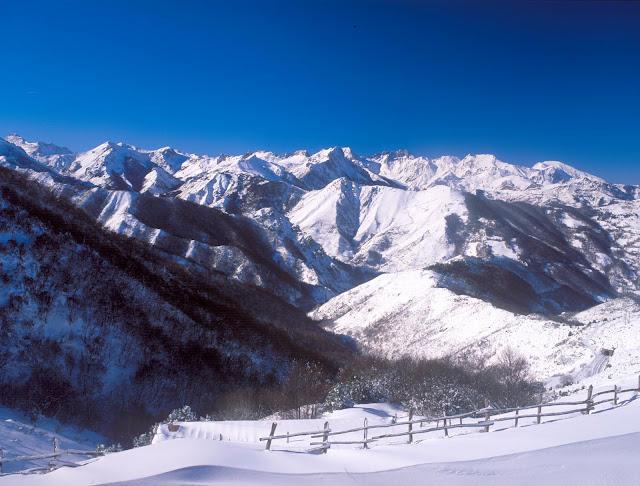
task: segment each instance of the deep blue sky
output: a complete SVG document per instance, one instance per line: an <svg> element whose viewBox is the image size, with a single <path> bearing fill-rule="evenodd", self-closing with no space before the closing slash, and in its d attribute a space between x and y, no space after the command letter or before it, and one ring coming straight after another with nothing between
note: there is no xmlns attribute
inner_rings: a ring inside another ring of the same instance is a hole
<svg viewBox="0 0 640 486"><path fill-rule="evenodd" d="M347 144L361 154L402 147L428 156L489 151L508 161L529 164L539 160L558 159L621 183L640 183L640 2L546 2L524 3L384 1L361 2L289 1L222 2L206 1L1 1L0 135L13 132L82 150L108 139L125 141L147 148L168 144L197 153L243 152L260 148L280 151Z"/></svg>

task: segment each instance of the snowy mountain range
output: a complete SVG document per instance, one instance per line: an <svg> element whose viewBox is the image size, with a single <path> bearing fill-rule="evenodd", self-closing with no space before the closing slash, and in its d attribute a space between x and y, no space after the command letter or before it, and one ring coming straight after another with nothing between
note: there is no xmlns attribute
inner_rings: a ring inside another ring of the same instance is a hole
<svg viewBox="0 0 640 486"><path fill-rule="evenodd" d="M199 156L166 147L149 151L122 143L107 142L81 154L49 143L28 141L15 134L0 140L0 165L18 172L71 203L107 230L152 245L169 263L178 264L206 280L218 275L263 291L308 313L328 328L353 337L361 346L387 354L405 353L436 356L465 349L493 334L500 322L506 336L518 335L513 344L533 357L533 327L559 347L570 328L556 335L554 329L585 322L572 314L612 302L630 302L640 290L640 187L632 185L614 184L558 161L544 161L528 167L504 162L489 154L429 158L398 151L362 157L348 148L335 147L312 153L301 151L283 155L262 151L238 155ZM581 357L552 369L541 365L539 375L546 378L559 372L579 372L596 354L596 344L586 346ZM450 330L435 340L432 329L445 326L438 316L449 317ZM464 326L475 326L475 330L453 344L449 339ZM494 339L491 346L504 344L506 338Z"/></svg>
<svg viewBox="0 0 640 486"><path fill-rule="evenodd" d="M566 297L571 297L579 308L598 303L622 291L635 288L640 269L638 224L638 186L613 184L559 162L539 162L531 168L505 163L490 155L469 155L461 159L449 156L431 159L397 151L362 158L347 148L326 149L313 154L301 151L286 155L264 152L214 157L185 154L168 147L146 151L121 143L108 142L78 155L54 144L27 141L16 135L10 135L1 149L3 165L29 170L34 178L70 195L74 202L112 231L138 237L159 246L190 263L229 274L242 281L267 288L292 303L309 309L381 272L407 271L444 263L440 271L449 273L451 264L485 268L488 264L499 266L536 296L529 309L558 311L573 307ZM263 241L260 258L239 241L213 241L228 232L220 220L209 226L210 219L221 219L255 229ZM274 282L266 268L283 273L282 278L295 283Z"/></svg>

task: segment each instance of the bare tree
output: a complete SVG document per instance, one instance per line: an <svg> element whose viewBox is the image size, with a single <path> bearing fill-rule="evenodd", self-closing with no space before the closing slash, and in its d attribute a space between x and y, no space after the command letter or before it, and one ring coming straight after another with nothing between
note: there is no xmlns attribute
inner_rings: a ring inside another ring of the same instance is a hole
<svg viewBox="0 0 640 486"><path fill-rule="evenodd" d="M293 410L296 418L310 418L316 416L318 412L319 403L323 401L327 393L329 385L326 374L322 368L315 363L295 361L286 381L283 386L284 399L288 409Z"/></svg>
<svg viewBox="0 0 640 486"><path fill-rule="evenodd" d="M499 355L497 363L492 369L495 374L498 382L502 386L501 395L501 399L506 405L511 406L522 405L530 401L535 394L539 392L539 388L538 383L533 380L528 362L525 357L519 354L511 348L505 348Z"/></svg>

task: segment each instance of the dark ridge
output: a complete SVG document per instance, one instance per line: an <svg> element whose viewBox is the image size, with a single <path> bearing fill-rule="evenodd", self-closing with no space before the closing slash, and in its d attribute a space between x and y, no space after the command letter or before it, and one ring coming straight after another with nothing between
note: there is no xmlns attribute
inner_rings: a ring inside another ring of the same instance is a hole
<svg viewBox="0 0 640 486"><path fill-rule="evenodd" d="M498 258L487 260L475 258L466 259L432 265L428 268L444 276L439 285L461 295L467 295L490 302L496 306L515 313L523 314L536 313L556 315L566 311L576 311L583 310L599 303L593 297L577 292L571 287L544 276L530 275L527 268L511 260Z"/></svg>
<svg viewBox="0 0 640 486"><path fill-rule="evenodd" d="M3 279L21 279L21 292L12 294L7 305L0 308L3 324L0 335L0 384L3 388L2 401L9 406L31 409L35 405L44 413L86 425L121 438L141 430L171 409L189 402L203 413L209 410L220 392L240 387L259 386L280 380L294 360L313 361L332 374L353 356L353 349L338 337L320 328L301 311L268 293L257 288L239 283L220 274L211 274L207 280L169 260L164 253L141 241L108 232L85 213L66 200L15 171L0 168L0 187L2 198L10 205L0 211L0 222L27 229L35 222L47 230L27 243L10 241L6 250L22 255L28 252L38 263L41 272L36 280L24 275L3 274ZM61 292L68 296L67 311L78 316L86 315L95 337L86 342L80 357L64 352L66 343L39 337L24 317L23 306L35 301L43 319L50 312ZM122 345L141 350L140 363L131 383L120 383L105 396L101 387L105 364L98 359L109 332L121 337ZM24 354L12 355L9 338L14 326L20 326L27 340L17 344L26 346ZM9 362L12 369L27 373L20 379L3 379ZM84 386L77 383L78 376L83 376ZM68 267L64 260L75 262Z"/></svg>
<svg viewBox="0 0 640 486"><path fill-rule="evenodd" d="M542 208L523 202L505 202L467 193L465 197L469 213L469 222L463 230L458 223L455 232L451 232L455 242L466 240L469 235L484 228L488 237L495 236L521 249L524 266L516 263L506 270L526 279L533 287L543 283L543 289L535 289L538 294L544 295L543 307L551 311L550 303L555 301L558 311L582 309L590 301L592 306L602 298L614 297L616 293L606 275L592 266L583 253L576 250L567 239L571 236L555 219L554 211L569 211L565 207ZM585 234L593 248L592 251L600 251L611 256L611 242L605 231L583 213L579 214L572 210L585 224L588 230ZM548 292L544 288L549 287L548 279L563 292ZM491 220L492 225L483 225L479 219ZM504 260L494 259L492 265ZM575 297L575 306L569 302Z"/></svg>

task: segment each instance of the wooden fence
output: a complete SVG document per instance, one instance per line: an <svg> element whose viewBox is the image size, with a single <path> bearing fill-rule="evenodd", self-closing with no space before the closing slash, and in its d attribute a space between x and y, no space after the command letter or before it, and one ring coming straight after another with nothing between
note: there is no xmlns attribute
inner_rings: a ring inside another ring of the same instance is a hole
<svg viewBox="0 0 640 486"><path fill-rule="evenodd" d="M321 441L311 441L310 445L315 447L310 451L325 453L333 445L362 445L366 450L370 443L383 439L407 436L409 444L413 442L414 436L438 431L442 431L445 437L449 437L449 431L453 429L469 428L478 429L482 432L489 432L491 427L498 422L513 421L516 428L520 420L535 418L537 424L541 424L544 417L556 417L580 412L584 414L590 414L597 405L610 402L615 406L619 405L620 394L631 392L640 393L640 375L637 388L629 388L623 389L615 384L612 389L593 393L593 384L588 387L586 400L534 404L529 406L499 409L493 408L488 405L484 408L465 413L454 415L444 415L437 417L425 417L414 419L410 410L408 420L382 424L369 425L365 417L363 426L341 430L331 430L329 422L325 422L322 430L281 434L276 436L277 422L273 422L269 436L259 438L260 441L266 441L266 450L270 450L274 440L284 439L288 442L291 437L308 436L312 439L321 439ZM406 430L400 432L384 433L377 435L370 435L370 431L406 425ZM361 432L362 440L332 440L332 438L340 435ZM572 407L567 410L543 412L544 407ZM435 426L423 428L424 423L435 423ZM481 419L477 422L464 422L464 420ZM535 409L534 413L520 413ZM596 398L611 394L609 398ZM513 414L513 416L501 416L506 414ZM413 428L417 424L419 428Z"/></svg>
<svg viewBox="0 0 640 486"><path fill-rule="evenodd" d="M5 457L3 449L0 448L0 474L3 474L3 465L8 463L17 462L26 462L49 459L53 461L67 455L84 455L92 457L104 455L102 452L70 449L60 449L60 442L58 438L54 438L52 441L53 450L51 454L17 456L9 457ZM48 469L54 466L51 463L47 468Z"/></svg>
<svg viewBox="0 0 640 486"><path fill-rule="evenodd" d="M616 407L620 402L620 395L629 392L640 393L640 375L637 388L621 388L616 385L612 389L593 393L593 385L589 386L585 400L535 404L529 406L499 409L488 406L484 408L456 415L445 415L434 417L423 417L414 419L412 410L409 413L408 420L389 423L369 425L365 417L363 426L341 430L332 430L328 421L324 423L324 427L320 430L290 433L276 435L277 423L273 421L269 436L259 437L259 441L266 441L266 450L270 450L274 440L286 439L288 443L290 438L307 436L321 441L310 441L310 446L317 446L309 451L325 453L333 445L362 445L365 450L372 443L383 439L407 436L409 444L413 442L415 436L440 431L448 438L450 430L470 428L478 429L482 432L489 432L491 427L500 422L513 421L516 428L520 420L534 418L539 425L544 417L556 417L580 412L588 415L599 405L610 402ZM0 474L3 474L3 465L8 463L51 459L55 461L65 455L101 456L103 452L68 449L60 449L60 441L55 437L52 442L53 450L51 454L5 457L2 449L0 449ZM362 432L362 440L334 440L333 438L343 434ZM372 431L406 425L406 430L375 435L371 435ZM573 407L567 410L543 412L544 408L561 406ZM535 409L535 413L520 413ZM481 419L476 422L464 422L468 420ZM423 426L435 422L435 426ZM506 414L513 414L513 416L501 416ZM601 398L607 395L612 395L607 398ZM54 465L50 464L48 469Z"/></svg>

